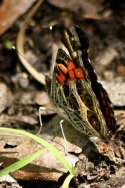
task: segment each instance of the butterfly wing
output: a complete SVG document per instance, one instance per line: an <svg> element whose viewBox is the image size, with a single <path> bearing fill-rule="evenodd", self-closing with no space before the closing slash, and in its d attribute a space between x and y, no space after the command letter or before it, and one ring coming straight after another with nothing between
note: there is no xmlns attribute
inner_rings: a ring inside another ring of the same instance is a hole
<svg viewBox="0 0 125 188"><path fill-rule="evenodd" d="M63 84L58 83L58 82L56 78L56 66L53 75L51 86L51 97L53 101L56 106L62 108L65 112L68 118L68 119L76 129L85 134L91 136L89 135L94 135L99 136L100 134L98 129L100 129L101 128L100 123L94 111L94 109L89 109L82 99L78 92L77 87L79 88L79 85L82 92L82 93L86 95L83 91L86 91L87 88L86 87L85 80L72 80L74 81L67 80L67 82ZM65 51L61 49L60 48L57 54L56 64L61 63L69 58ZM91 112L92 114L93 117L91 117ZM85 87L81 87L82 85ZM93 126L92 124L93 122Z"/></svg>
<svg viewBox="0 0 125 188"><path fill-rule="evenodd" d="M102 84L98 83L96 74L88 58L87 47L88 49L88 42L86 37L84 33L76 27L71 27L64 31L63 42L69 52L70 58L64 50L59 49L57 54L56 63L53 75L51 86L51 96L55 105L63 109L67 115L68 118L74 127L81 132L88 135L94 135L99 136L106 139L110 134L109 130L115 127L115 120L113 110L107 93L101 85ZM72 59L72 60L76 67L81 67L85 75L84 79L78 79L70 80L68 77L68 72L66 75L66 81L62 84L58 83L56 77L56 68L57 64L61 63L65 63L66 59Z"/></svg>

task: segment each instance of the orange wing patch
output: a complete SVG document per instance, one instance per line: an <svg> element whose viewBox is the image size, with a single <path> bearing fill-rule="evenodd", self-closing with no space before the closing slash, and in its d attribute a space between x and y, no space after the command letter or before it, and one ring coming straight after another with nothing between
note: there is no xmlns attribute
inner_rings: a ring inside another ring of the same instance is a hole
<svg viewBox="0 0 125 188"><path fill-rule="evenodd" d="M64 61L65 65L61 63L60 63L56 65L57 70L58 74L57 72L56 77L57 81L61 84L64 84L67 79L71 80L80 79L85 79L85 73L84 73L82 68L80 67L77 68L73 62L74 61L69 60L68 61Z"/></svg>

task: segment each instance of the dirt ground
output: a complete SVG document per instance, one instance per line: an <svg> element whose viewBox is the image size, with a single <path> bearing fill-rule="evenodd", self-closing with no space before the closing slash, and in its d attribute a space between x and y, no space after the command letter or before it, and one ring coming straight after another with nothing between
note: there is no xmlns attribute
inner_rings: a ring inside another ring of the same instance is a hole
<svg viewBox="0 0 125 188"><path fill-rule="evenodd" d="M52 48L57 36L53 36L49 28L53 25L63 25L67 27L71 25L79 25L86 33L89 39L90 46L89 49L89 56L98 76L102 84L107 91L112 102L115 114L117 125L123 127L125 126L125 38L125 2L122 0L118 1L114 0L109 1L105 0L98 1L92 0L73 0L69 1L63 0L47 0L42 3L36 12L31 22L27 24L27 28L25 33L23 46L25 53L21 54L18 50L11 50L8 45L12 44L16 46L17 40L22 23L24 22L30 9L23 12L9 26L9 22L5 31L1 31L0 44L0 127L19 128L37 134L40 128L39 117L39 106L46 107L42 115L43 127L40 136L55 145L58 149L63 150L63 138L59 126L59 122L63 118L57 115L57 111L52 103L46 90L46 86L42 84L28 71L20 60L19 55L27 59L28 63L32 65L35 69L44 75L49 75L52 61ZM65 121L64 128L68 142L68 152L71 154L70 159L72 159L77 167L78 174L71 182L70 187L87 188L121 188L125 187L125 162L117 166L113 163L100 159L98 163L96 153L91 148L94 148L88 138L84 139L82 134L73 129L71 125ZM31 187L42 187L55 188L61 185L67 175L65 171L52 156L48 152L45 156L38 159L34 162L25 167L18 172L13 173L12 176L17 180L16 185L3 179L0 183L0 187L22 187L26 188ZM0 135L0 169L15 161L22 158L27 154L32 153L37 150L40 146L27 138L7 136ZM92 159L88 158L86 153L93 151ZM124 133L120 138L123 146L125 141ZM1 6L8 1L3 0L0 4ZM14 17L15 12L12 12L10 18ZM95 156L96 160L92 160ZM125 160L124 155L122 160Z"/></svg>

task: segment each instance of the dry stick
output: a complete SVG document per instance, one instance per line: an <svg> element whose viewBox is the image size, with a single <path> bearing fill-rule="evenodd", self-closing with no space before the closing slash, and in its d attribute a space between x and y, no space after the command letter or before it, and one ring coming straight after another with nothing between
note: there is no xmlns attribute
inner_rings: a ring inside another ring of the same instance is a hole
<svg viewBox="0 0 125 188"><path fill-rule="evenodd" d="M59 124L60 124L60 126L62 134L64 141L64 149L65 155L68 155L68 151L67 146L68 145L67 142L66 137L64 132L63 125L64 120L62 119Z"/></svg>
<svg viewBox="0 0 125 188"><path fill-rule="evenodd" d="M38 111L39 117L40 127L37 133L38 136L40 133L41 133L43 125L42 116L44 113L46 109L46 108L42 106L40 107L39 108L39 113Z"/></svg>
<svg viewBox="0 0 125 188"><path fill-rule="evenodd" d="M27 28L27 25L31 22L32 18L41 4L42 4L44 0L39 0L36 4L31 10L28 14L24 22L21 27L17 37L17 46L18 56L21 62L28 72L39 82L44 85L45 85L46 81L45 83L45 76L41 73L40 73L35 69L34 68L31 64L29 64L25 57L24 46L25 33Z"/></svg>

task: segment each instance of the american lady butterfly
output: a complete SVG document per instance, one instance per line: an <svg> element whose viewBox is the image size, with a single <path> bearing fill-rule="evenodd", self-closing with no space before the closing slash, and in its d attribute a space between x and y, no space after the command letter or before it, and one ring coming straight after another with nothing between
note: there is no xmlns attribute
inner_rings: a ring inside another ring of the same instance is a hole
<svg viewBox="0 0 125 188"><path fill-rule="evenodd" d="M91 135L100 137L104 139L108 139L112 133L114 133L116 129L116 122L114 116L114 114L110 100L107 93L100 83L98 82L96 74L88 57L88 52L87 52L89 44L88 45L88 40L84 32L78 27L75 26L65 29L62 35L62 42L66 49L66 51L62 49L63 48L58 49L55 66L52 79L51 86L51 96L53 101L55 105L63 109L72 125L78 130L86 135L91 136Z"/></svg>

